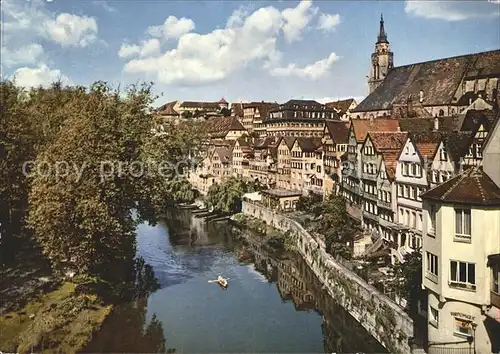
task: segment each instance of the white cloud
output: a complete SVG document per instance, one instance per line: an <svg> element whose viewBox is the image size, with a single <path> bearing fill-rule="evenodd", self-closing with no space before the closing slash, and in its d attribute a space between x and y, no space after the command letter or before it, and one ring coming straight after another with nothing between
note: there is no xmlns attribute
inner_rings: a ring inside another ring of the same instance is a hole
<svg viewBox="0 0 500 354"><path fill-rule="evenodd" d="M93 3L94 5L99 6L109 13L116 13L117 11L117 9L109 4L107 1L103 0L97 0L93 1Z"/></svg>
<svg viewBox="0 0 500 354"><path fill-rule="evenodd" d="M96 20L92 17L82 16L66 13L61 13L56 17L54 13L49 12L45 6L45 2L38 0L31 1L2 1L4 41L6 46L18 47L29 42L34 42L40 39L46 39L54 41L64 46L77 46L84 47L97 40L98 28Z"/></svg>
<svg viewBox="0 0 500 354"><path fill-rule="evenodd" d="M244 20L247 16L248 17L249 13L248 11L242 8L235 10L230 16L227 21L226 27L229 28L238 27L244 24Z"/></svg>
<svg viewBox="0 0 500 354"><path fill-rule="evenodd" d="M218 28L209 33L201 34L191 32L196 27L190 19L169 16L162 26L149 27L147 33L154 38L170 38L179 37L176 47L159 55L154 54L148 55L143 53L142 57L129 60L124 66L124 72L131 74L143 74L160 83L167 84L191 85L216 82L225 79L235 72L243 69L251 64L259 66L276 75L292 75L304 78L316 79L329 71L330 66L338 58L334 55L301 68L293 64L283 68L279 66L283 56L276 46L281 33L288 42L299 40L303 32L319 10L313 7L311 1L302 1L294 8L289 8L281 11L271 6L260 8L252 12L247 8L240 8L233 12L227 20L225 28ZM140 56L143 44L137 45L123 44L118 54L122 57Z"/></svg>
<svg viewBox="0 0 500 354"><path fill-rule="evenodd" d="M285 67L277 67L269 69L271 76L294 76L302 78L307 78L312 80L316 80L329 72L333 63L339 59L335 53L331 53L327 58L320 60L308 65L301 67L297 66L296 64L292 63Z"/></svg>
<svg viewBox="0 0 500 354"><path fill-rule="evenodd" d="M28 88L33 87L43 86L45 87L56 81L62 80L60 81L66 85L73 85L72 81L66 76L61 74L60 70L54 69L50 69L45 65L41 65L36 68L32 68L24 67L17 69L11 78L15 80L16 85Z"/></svg>
<svg viewBox="0 0 500 354"><path fill-rule="evenodd" d="M312 7L312 0L303 0L294 8L290 8L283 10L282 14L284 22L283 27L283 31L285 38L288 42L296 41L301 39L301 34L302 32L317 13L319 9Z"/></svg>
<svg viewBox="0 0 500 354"><path fill-rule="evenodd" d="M122 44L118 53L119 57L124 58L139 55L140 57L144 57L152 55L157 55L160 51L161 45L159 39L153 38L148 40L142 41L140 45Z"/></svg>
<svg viewBox="0 0 500 354"><path fill-rule="evenodd" d="M491 1L488 2L484 1L405 1L405 12L412 15L429 19L436 19L450 21L460 21L473 18L498 17L500 14L500 9L499 2Z"/></svg>
<svg viewBox="0 0 500 354"><path fill-rule="evenodd" d="M174 16L169 16L165 21L163 25L159 26L152 26L148 28L147 33L154 37L159 38L172 39L170 38L176 39L187 33L192 32L195 28L195 23L190 19L184 17L179 19Z"/></svg>
<svg viewBox="0 0 500 354"><path fill-rule="evenodd" d="M143 73L157 78L161 83L172 84L182 84L187 85L213 82L221 80L250 63L259 60L266 60L275 53L277 37L281 27L281 12L273 7L267 7L259 9L245 18L241 26L215 30L206 34L188 33L181 36L175 49L168 51L161 56L156 58L133 59L127 63L124 68L125 72L137 74Z"/></svg>
<svg viewBox="0 0 500 354"><path fill-rule="evenodd" d="M317 28L324 31L325 32L329 32L334 31L336 27L340 24L340 15L338 14L329 14L321 13L318 20Z"/></svg>
<svg viewBox="0 0 500 354"><path fill-rule="evenodd" d="M47 34L49 38L63 46L76 46L85 47L94 42L97 38L98 28L96 20L92 17L74 15L67 13L62 13L55 18L55 20L48 20L44 22Z"/></svg>
<svg viewBox="0 0 500 354"><path fill-rule="evenodd" d="M6 67L12 67L17 65L21 65L32 64L37 63L42 57L44 53L44 49L40 44L36 43L33 43L18 47L12 50L6 47L2 50L2 64Z"/></svg>
<svg viewBox="0 0 500 354"><path fill-rule="evenodd" d="M351 96L349 97L329 97L315 98L311 98L311 99L323 104L327 103L341 100L345 100L353 98L358 104L366 97L364 96Z"/></svg>

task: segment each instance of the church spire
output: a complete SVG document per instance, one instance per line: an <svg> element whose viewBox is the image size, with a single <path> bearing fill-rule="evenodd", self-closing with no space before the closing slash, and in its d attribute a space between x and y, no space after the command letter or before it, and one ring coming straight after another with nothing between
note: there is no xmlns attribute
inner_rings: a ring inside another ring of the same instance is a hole
<svg viewBox="0 0 500 354"><path fill-rule="evenodd" d="M381 14L380 24L380 28L379 32L378 39L377 43L388 43L387 36L385 31L384 24L383 14Z"/></svg>

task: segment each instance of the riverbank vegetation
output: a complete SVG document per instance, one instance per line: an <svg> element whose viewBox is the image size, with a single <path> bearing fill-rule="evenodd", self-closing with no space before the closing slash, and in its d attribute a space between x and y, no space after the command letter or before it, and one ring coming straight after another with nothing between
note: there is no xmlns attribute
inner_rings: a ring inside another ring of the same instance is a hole
<svg viewBox="0 0 500 354"><path fill-rule="evenodd" d="M264 186L258 182L246 182L235 177L231 177L219 185L218 183L212 185L209 189L205 199L207 206L214 209L214 211L225 214L231 214L240 213L242 206L242 198L245 193L249 193L259 191L264 189Z"/></svg>
<svg viewBox="0 0 500 354"><path fill-rule="evenodd" d="M299 222L311 232L316 234L324 239L326 251L334 256L338 256L347 259L352 259L352 247L357 230L353 222L348 216L344 199L340 196L331 194L324 200L320 197L311 193L310 195L300 197L297 206L297 210L307 213L311 217L303 217Z"/></svg>
<svg viewBox="0 0 500 354"><path fill-rule="evenodd" d="M47 283L57 284L50 294L42 287L23 304L12 303L6 311L18 309L2 317L2 346L6 341L19 347L9 351L35 350L62 345L67 353L77 350L103 319L113 303L128 298L129 289L136 289L138 265L135 259L135 226L144 219L154 223L168 202L191 202L195 196L183 173L193 161L205 132L195 123L175 125L159 121L150 108L155 98L151 84L134 85L121 92L100 81L87 88L66 86L56 82L50 87L25 90L8 81L3 81L0 86L3 108L0 124L0 211L1 257L4 269L16 270L18 256L22 253L40 257L33 264L33 274L43 263L48 263ZM6 291L20 285L14 282L3 284ZM19 334L21 341L5 336L5 332ZM143 264L140 271L153 272Z"/></svg>

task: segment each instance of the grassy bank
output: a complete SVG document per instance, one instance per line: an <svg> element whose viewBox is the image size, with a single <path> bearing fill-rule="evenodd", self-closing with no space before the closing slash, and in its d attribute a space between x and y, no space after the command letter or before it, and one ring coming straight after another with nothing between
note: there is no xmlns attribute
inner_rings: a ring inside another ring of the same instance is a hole
<svg viewBox="0 0 500 354"><path fill-rule="evenodd" d="M56 352L67 353L74 353L86 345L91 338L93 332L100 328L102 323L111 310L112 305L106 305L94 295L79 294L74 283L64 282L56 289L26 303L22 308L3 314L0 318L1 335L0 340L0 350L10 352L17 352L22 353L33 352L52 353Z"/></svg>

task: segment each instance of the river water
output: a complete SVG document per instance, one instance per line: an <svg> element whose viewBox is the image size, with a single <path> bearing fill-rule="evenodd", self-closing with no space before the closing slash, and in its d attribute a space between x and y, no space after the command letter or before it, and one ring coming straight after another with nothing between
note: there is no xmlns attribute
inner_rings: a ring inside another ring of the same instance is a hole
<svg viewBox="0 0 500 354"><path fill-rule="evenodd" d="M152 293L148 298L117 306L84 352L115 352L240 353L286 353L356 352L377 353L387 352L359 324L330 298L302 259L296 255L271 255L260 247L245 244L234 237L238 231L225 222L206 224L202 220L192 217L188 211L176 211L169 214L163 222L154 226L142 223L137 230L138 255L152 266L161 288ZM229 287L224 290L219 285L207 282L216 278L219 274L229 278Z"/></svg>

